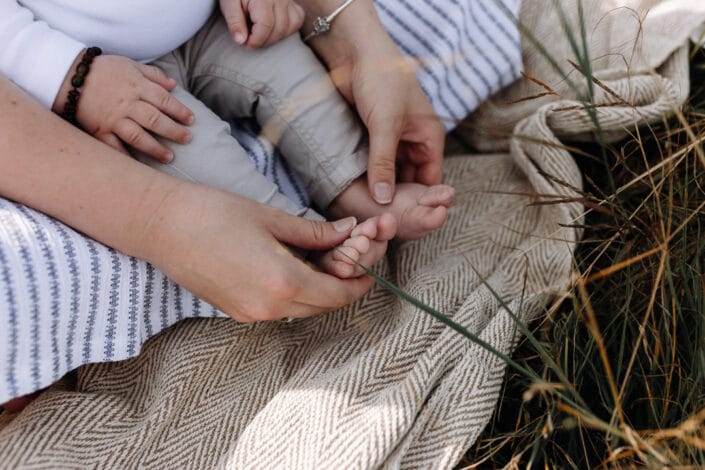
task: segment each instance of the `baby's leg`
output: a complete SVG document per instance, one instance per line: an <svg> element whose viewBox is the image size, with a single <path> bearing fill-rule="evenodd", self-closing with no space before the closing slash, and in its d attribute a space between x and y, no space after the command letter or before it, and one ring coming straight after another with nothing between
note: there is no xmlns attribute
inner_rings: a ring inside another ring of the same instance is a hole
<svg viewBox="0 0 705 470"><path fill-rule="evenodd" d="M255 118L262 128L262 135L276 146L292 168L299 173L308 193L319 208L325 208L341 190L366 171L367 161L367 148L366 137L355 115L333 85L325 69L310 49L303 44L296 34L265 48L251 49L235 44L222 18L215 15L201 31L180 50L188 72L186 79L193 94L226 121L236 118Z"/></svg>
<svg viewBox="0 0 705 470"><path fill-rule="evenodd" d="M163 164L140 153L136 153L137 158L148 165L177 177L194 182L211 186L271 205L297 216L303 216L312 220L325 220L312 209L302 208L278 192L278 188L259 172L244 150L230 134L230 127L202 103L182 88L178 87L172 92L174 96L191 109L197 118L190 128L193 140L184 146L164 139L159 139L174 153L174 160L168 164ZM347 257L340 261L341 254L338 250L343 250L352 258L367 266L374 264L383 256L388 241L396 233L396 219L375 217L362 223L341 246L315 256L314 260L325 272L342 277L355 277L364 273Z"/></svg>
<svg viewBox="0 0 705 470"><path fill-rule="evenodd" d="M303 178L309 194L318 207L336 215L353 215L361 219L392 212L399 222L399 237L405 239L420 238L444 223L447 214L446 209L453 203L453 189L447 186L428 187L418 184L399 184L396 197L389 206L377 204L369 195L365 175L368 158L366 135L356 114L338 92L321 63L296 34L266 48L251 50L234 44L222 19L214 18L183 49L184 59L190 66L189 82L195 94L224 119L229 120L236 117L255 117L263 128L263 134L277 146L288 162Z"/></svg>
<svg viewBox="0 0 705 470"><path fill-rule="evenodd" d="M174 153L174 160L168 164L163 164L139 152L135 152L136 158L150 166L179 178L210 186L246 197L281 209L291 214L321 220L322 218L313 211L301 207L279 192L277 186L260 173L246 152L230 134L230 126L192 95L179 86L173 90L172 94L193 111L196 118L190 129L192 136L191 142L183 145L164 139L158 139Z"/></svg>
<svg viewBox="0 0 705 470"><path fill-rule="evenodd" d="M259 172L244 150L230 134L230 127L191 95L178 86L172 93L195 113L196 119L191 127L192 141L188 144L182 145L162 139L161 141L173 151L175 157L170 164L163 164L142 154L136 154L139 160L159 170L183 179L211 186L271 205L294 215L303 216L312 220L324 220L321 216L310 209L298 207L295 203L278 192L276 187ZM355 228L349 239L338 247L314 256L313 261L328 273L341 277L356 277L365 273L351 260L370 266L378 261L386 250L387 241L393 237L396 231L396 220L390 216L385 218L375 217L365 221Z"/></svg>

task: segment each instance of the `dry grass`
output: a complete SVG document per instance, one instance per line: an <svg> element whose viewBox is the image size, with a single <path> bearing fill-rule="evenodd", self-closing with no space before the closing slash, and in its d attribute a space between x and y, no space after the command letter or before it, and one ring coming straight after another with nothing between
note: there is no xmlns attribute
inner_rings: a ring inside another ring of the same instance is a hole
<svg viewBox="0 0 705 470"><path fill-rule="evenodd" d="M575 157L584 171L590 206L597 208L587 216L585 236L576 253L573 296L551 311L533 330L540 344L524 341L512 359L532 374L510 370L495 416L476 446L468 452L465 466L484 468L559 468L705 466L705 188L705 165L702 144L705 140L705 52L693 52L691 98L681 115L635 133L618 145L584 147ZM559 382L562 374L574 387L579 406L567 401L560 388L545 385ZM556 361L560 374L546 364L546 353Z"/></svg>

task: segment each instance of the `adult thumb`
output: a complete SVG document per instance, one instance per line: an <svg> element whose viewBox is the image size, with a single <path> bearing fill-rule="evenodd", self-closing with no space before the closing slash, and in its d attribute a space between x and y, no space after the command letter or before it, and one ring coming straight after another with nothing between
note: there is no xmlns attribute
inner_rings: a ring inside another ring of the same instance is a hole
<svg viewBox="0 0 705 470"><path fill-rule="evenodd" d="M392 119L371 122L369 126L370 152L368 166L368 182L370 194L378 204L387 204L391 202L394 196L396 176L396 154L401 132L401 124Z"/></svg>
<svg viewBox="0 0 705 470"><path fill-rule="evenodd" d="M279 241L294 247L309 250L324 250L329 249L341 243L349 237L352 230L357 224L355 217L350 217L331 222L315 221L305 219L301 217L287 216L285 217L278 217L276 222L270 228L275 238Z"/></svg>

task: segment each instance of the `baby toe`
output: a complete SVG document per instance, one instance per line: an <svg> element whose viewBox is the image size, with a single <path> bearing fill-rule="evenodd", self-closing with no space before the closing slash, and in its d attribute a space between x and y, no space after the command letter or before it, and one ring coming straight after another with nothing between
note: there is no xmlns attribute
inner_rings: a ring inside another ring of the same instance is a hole
<svg viewBox="0 0 705 470"><path fill-rule="evenodd" d="M355 264L351 262L347 263L343 261L335 259L336 255L336 250L327 252L318 258L315 262L322 271L334 276L345 279L346 278L354 277L355 269Z"/></svg>
<svg viewBox="0 0 705 470"><path fill-rule="evenodd" d="M364 253L368 251L370 246L370 238L363 236L356 236L348 239L344 242L342 246L352 248L359 253Z"/></svg>
<svg viewBox="0 0 705 470"><path fill-rule="evenodd" d="M339 278L344 279L356 277L356 265L349 264L339 261L334 261L330 266L329 273Z"/></svg>
<svg viewBox="0 0 705 470"><path fill-rule="evenodd" d="M436 185L431 187L430 187L419 196L417 200L417 203L424 206L440 206L449 207L453 204L455 197L455 191L453 187L446 185Z"/></svg>
<svg viewBox="0 0 705 470"><path fill-rule="evenodd" d="M416 240L425 237L429 232L438 228L443 225L447 217L447 208L443 206L434 207L420 206L416 206L404 213L400 222L400 229L396 237L405 240Z"/></svg>
<svg viewBox="0 0 705 470"><path fill-rule="evenodd" d="M398 229L398 222L396 218L393 214L389 213L384 213L378 218L377 227L377 234L374 239L378 241L387 241L392 239L396 236Z"/></svg>
<svg viewBox="0 0 705 470"><path fill-rule="evenodd" d="M379 217L372 217L359 224L355 227L351 233L351 237L362 236L366 237L370 239L374 239L377 235L377 228Z"/></svg>
<svg viewBox="0 0 705 470"><path fill-rule="evenodd" d="M444 206L439 206L432 209L428 208L426 215L420 219L420 226L425 230L429 231L434 230L440 227L444 224L447 217L447 208Z"/></svg>
<svg viewBox="0 0 705 470"><path fill-rule="evenodd" d="M332 250L332 256L333 260L345 263L351 265L355 265L355 263L359 261L360 255L359 251L353 247L349 246L341 246Z"/></svg>

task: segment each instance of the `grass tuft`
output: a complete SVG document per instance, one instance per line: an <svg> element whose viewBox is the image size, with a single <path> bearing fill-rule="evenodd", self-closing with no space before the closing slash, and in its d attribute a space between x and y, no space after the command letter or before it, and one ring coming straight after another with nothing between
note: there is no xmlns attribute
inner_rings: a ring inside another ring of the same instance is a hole
<svg viewBox="0 0 705 470"><path fill-rule="evenodd" d="M532 331L537 341L523 341L512 359L533 374L511 368L495 416L476 446L468 452L464 466L486 468L631 468L641 466L705 466L705 167L702 156L705 139L705 53L698 49L692 54L691 97L681 115L633 132L625 141L612 145L583 146L574 155L585 175L585 195L590 210L585 225L585 235L576 252L573 295L551 310ZM565 400L564 389L545 386L562 382L555 370L541 357L546 354L553 358L585 407L577 407ZM575 49L582 52L577 39Z"/></svg>

